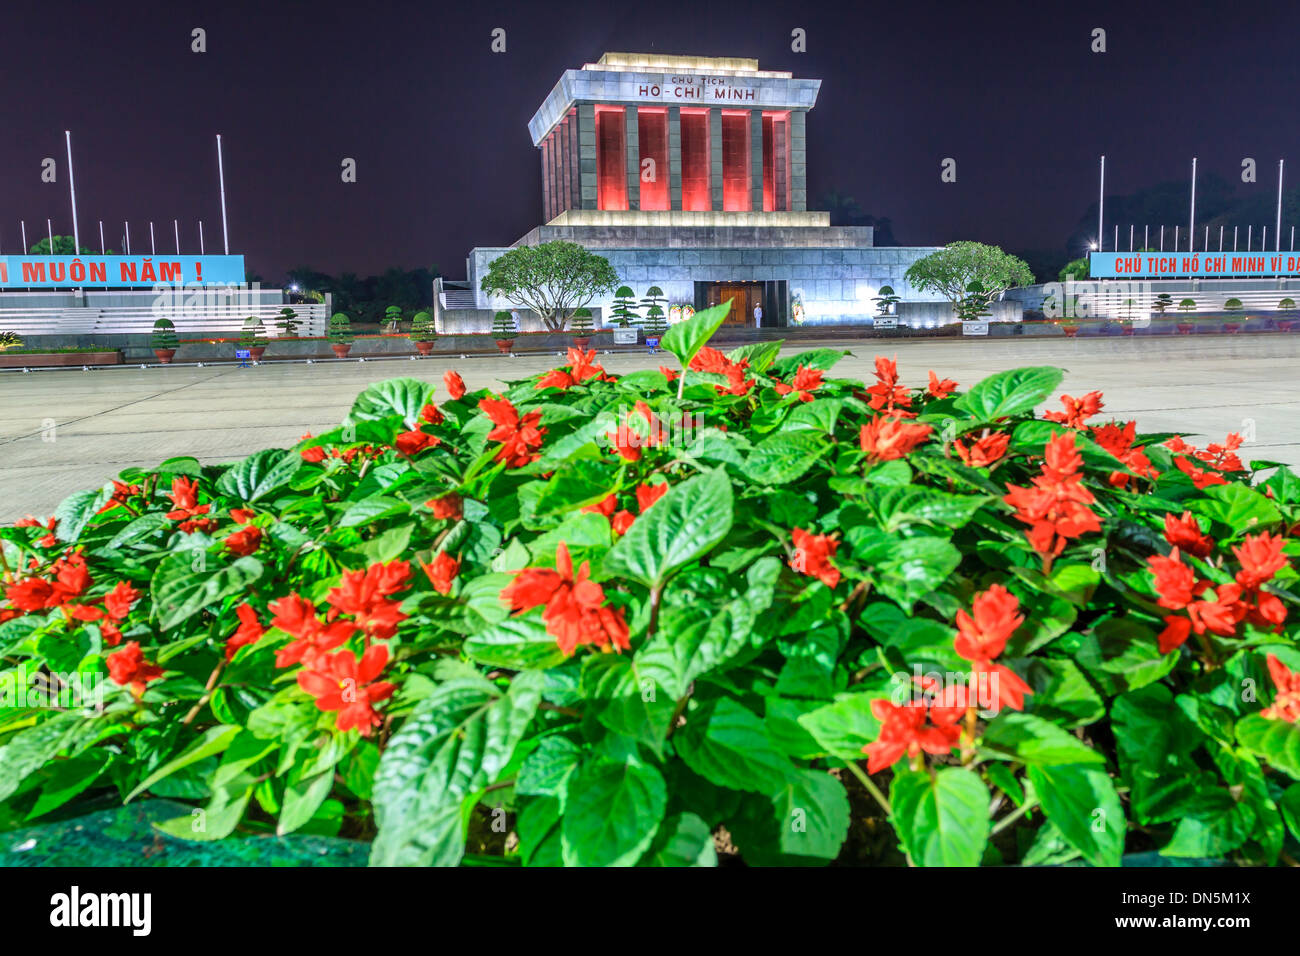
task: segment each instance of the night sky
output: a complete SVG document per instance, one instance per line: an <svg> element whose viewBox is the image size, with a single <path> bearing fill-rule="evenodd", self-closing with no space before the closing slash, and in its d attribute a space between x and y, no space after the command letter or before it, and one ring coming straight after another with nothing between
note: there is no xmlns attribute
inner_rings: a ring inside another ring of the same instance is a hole
<svg viewBox="0 0 1300 956"><path fill-rule="evenodd" d="M1241 157L1257 158L1261 181L1238 189L1275 192L1276 160L1286 157L1291 184L1300 183L1300 124L1296 120L1298 5L1161 3L1011 4L981 3L861 3L844 10L828 4L695 1L691 3L329 3L15 4L6 11L0 45L6 87L0 117L0 252L17 253L20 218L34 242L52 217L56 233L71 234L63 130L72 129L82 243L98 249L97 219L104 219L109 246L118 246L122 220L132 221L132 252L148 252L148 220L154 219L160 250L172 250L172 218L181 219L183 251L197 251L197 220L203 219L208 252L221 252L215 133L223 134L231 248L271 282L302 265L333 273L434 266L459 279L470 247L508 244L541 221L540 164L525 125L561 74L610 51L757 57L761 66L825 81L807 126L809 205L829 189L852 195L868 214L891 217L898 242L917 246L974 238L1014 249L1060 247L1097 195L1097 156L1107 154L1107 195L1187 177L1193 154L1204 170L1238 182ZM1092 28L1106 28L1108 53L1089 52ZM41 183L41 160L58 160L59 183ZM357 159L358 183L340 182L342 158ZM940 183L942 158L957 159L958 182ZM807 30L808 53L791 53L790 32ZM207 53L190 52L194 27L207 29ZM489 51L494 27L507 30L507 53Z"/></svg>

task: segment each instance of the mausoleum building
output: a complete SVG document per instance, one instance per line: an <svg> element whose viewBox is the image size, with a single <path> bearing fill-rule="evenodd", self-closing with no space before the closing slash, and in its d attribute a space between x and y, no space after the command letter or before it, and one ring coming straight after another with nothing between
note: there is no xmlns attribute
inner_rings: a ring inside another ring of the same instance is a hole
<svg viewBox="0 0 1300 956"><path fill-rule="evenodd" d="M870 323L878 309L874 299L886 284L903 298L902 321L918 302L932 324L942 313L937 296L910 288L902 276L913 261L933 251L933 247L874 247L871 227L831 226L828 213L808 209L806 130L822 81L761 69L754 59L607 53L597 61L565 72L528 123L541 162L543 222L516 242L515 247L567 239L605 256L638 298L657 285L670 305L687 305L697 310L731 299L730 323L753 326L760 307L763 326ZM512 306L480 291L489 264L509 248L481 247L470 251L464 284L440 280L438 290L439 325L447 332L486 328L484 313ZM606 322L613 295L591 304Z"/></svg>

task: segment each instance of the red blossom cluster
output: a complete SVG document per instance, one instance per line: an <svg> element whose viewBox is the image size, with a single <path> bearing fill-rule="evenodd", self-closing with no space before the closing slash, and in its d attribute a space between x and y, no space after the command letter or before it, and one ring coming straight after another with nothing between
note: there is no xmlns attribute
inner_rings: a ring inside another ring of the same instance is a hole
<svg viewBox="0 0 1300 956"><path fill-rule="evenodd" d="M723 375L729 384L714 386L719 394L746 395L753 387L756 381L745 378L749 368L748 359L743 359L738 362L733 361L717 350L704 345L690 361L689 369L694 371Z"/></svg>
<svg viewBox="0 0 1300 956"><path fill-rule="evenodd" d="M620 536L627 533L635 521L637 516L643 513L669 490L669 485L665 482L653 484L644 483L639 484L635 492L638 511L636 515L627 509L619 509L617 495L612 494L596 504L588 505L580 509L583 513L596 513L608 517L613 533Z"/></svg>
<svg viewBox="0 0 1300 956"><path fill-rule="evenodd" d="M51 516L45 523L30 514L14 523L14 527L18 528L27 527L43 528L47 533L34 542L37 547L48 548L57 546L58 539L55 533L58 518Z"/></svg>
<svg viewBox="0 0 1300 956"><path fill-rule="evenodd" d="M954 380L945 378L940 380L934 371L930 369L927 391L930 397L939 400L946 398L958 388L958 383Z"/></svg>
<svg viewBox="0 0 1300 956"><path fill-rule="evenodd" d="M502 444L494 460L506 463L507 468L522 467L540 458L538 450L542 445L547 428L539 426L542 411L538 409L521 416L509 400L502 398L486 398L479 401L478 406L496 426L487 434L487 439Z"/></svg>
<svg viewBox="0 0 1300 956"><path fill-rule="evenodd" d="M841 577L841 573L830 561L837 551L838 543L831 535L818 535L795 527L791 532L795 553L788 564L792 570L817 578L829 587L836 587Z"/></svg>
<svg viewBox="0 0 1300 956"><path fill-rule="evenodd" d="M862 749L869 756L867 772L873 774L891 766L905 755L915 760L922 752L936 755L947 755L958 743L962 734L958 722L965 712L965 707L948 707L935 702L911 701L898 705L886 700L872 700L871 712L882 724L877 740ZM931 720L927 724L927 713Z"/></svg>
<svg viewBox="0 0 1300 956"><path fill-rule="evenodd" d="M599 381L615 381L614 377L608 374L601 365L595 363L596 350L583 351L572 347L567 351L568 367L553 369L541 378L535 386L536 390L550 387L566 390L589 379L595 379Z"/></svg>
<svg viewBox="0 0 1300 956"><path fill-rule="evenodd" d="M648 429L647 434L643 435L632 426L631 416L626 416L615 432L606 433L606 438L621 457L630 462L638 461L642 456L641 447L660 447L667 442L667 432L663 425L644 401L638 400L634 405L634 413L638 415L647 423Z"/></svg>
<svg viewBox="0 0 1300 956"><path fill-rule="evenodd" d="M114 479L112 479L113 493L105 504L101 507L97 513L102 513L117 507L123 507L132 512L127 499L141 494L141 485L130 484Z"/></svg>
<svg viewBox="0 0 1300 956"><path fill-rule="evenodd" d="M824 373L821 369L808 368L800 364L790 384L779 382L773 386L775 391L782 396L795 392L801 402L811 402L814 398L813 392L823 384Z"/></svg>
<svg viewBox="0 0 1300 956"><path fill-rule="evenodd" d="M216 519L208 516L211 508L210 504L197 505L198 482L178 475L173 480L172 487L168 495L175 508L165 514L167 518L179 521L178 530L189 535L195 531L207 532L218 526Z"/></svg>
<svg viewBox="0 0 1300 956"><path fill-rule="evenodd" d="M453 582L459 573L460 567L460 560L440 550L431 563L422 563L421 567L436 592L447 596L451 591Z"/></svg>
<svg viewBox="0 0 1300 956"><path fill-rule="evenodd" d="M1239 472L1245 470L1242 462L1235 452L1243 444L1244 438L1238 433L1229 433L1223 444L1211 443L1203 451L1185 442L1179 435L1165 441L1165 446L1180 457L1175 458L1175 465L1190 478L1197 489L1202 490L1209 486L1227 484L1226 479L1216 472L1199 466L1192 459L1205 463L1219 472Z"/></svg>
<svg viewBox="0 0 1300 956"><path fill-rule="evenodd" d="M875 372L876 382L865 390L868 403L872 409L894 418L906 418L915 417L916 412L909 410L911 405L911 396L907 388L899 383L896 360L891 360L878 355L875 359Z"/></svg>
<svg viewBox="0 0 1300 956"><path fill-rule="evenodd" d="M996 432L984 434L968 446L960 440L954 440L953 445L963 463L970 467L977 468L991 467L1003 458L1006 453L1010 439L1008 434Z"/></svg>
<svg viewBox="0 0 1300 956"><path fill-rule="evenodd" d="M48 570L49 577L33 576L8 584L4 592L9 608L0 609L0 622L24 614L60 609L68 621L96 622L107 646L117 646L123 640L119 625L127 616L131 607L142 595L128 581L119 581L106 593L94 598L85 598L86 592L94 585L84 555L79 552L72 552L57 559Z"/></svg>
<svg viewBox="0 0 1300 956"><path fill-rule="evenodd" d="M1083 486L1080 470L1082 457L1075 444L1073 432L1060 432L1047 441L1041 474L1033 479L1033 487L1021 487L1007 483L1008 493L1002 500L1017 510L1014 518L1029 525L1026 535L1035 551L1044 556L1044 574L1050 567L1051 559L1061 554L1068 540L1090 532L1100 531L1100 522L1089 506L1095 502L1094 495Z"/></svg>
<svg viewBox="0 0 1300 956"><path fill-rule="evenodd" d="M1060 395L1060 402L1065 407L1065 412L1044 412L1044 420L1066 425L1071 428L1079 429L1086 428L1086 420L1098 414L1104 406L1101 391L1092 391L1080 398L1075 398L1067 394Z"/></svg>
<svg viewBox="0 0 1300 956"><path fill-rule="evenodd" d="M1147 559L1161 607L1184 613L1168 615L1164 618L1165 627L1158 637L1159 652L1168 653L1184 644L1192 632L1201 637L1208 632L1221 637L1234 637L1239 623L1246 621L1258 627L1280 632L1288 612L1279 597L1261 589L1288 562L1283 553L1284 537L1266 532L1245 538L1242 544L1232 549L1241 567L1232 582L1215 585L1209 580L1198 577L1194 568L1184 563L1178 542L1190 543L1207 554L1203 539L1196 537L1194 518L1186 512L1182 518L1172 523L1166 517L1166 538L1174 545L1168 555L1153 555Z"/></svg>
<svg viewBox="0 0 1300 956"><path fill-rule="evenodd" d="M145 660L142 649L137 641L131 641L118 651L108 656L106 662L111 680L121 686L128 686L135 697L139 698L144 692L147 682L160 678L163 674L163 668Z"/></svg>
<svg viewBox="0 0 1300 956"><path fill-rule="evenodd" d="M460 400L466 393L466 389L463 380L459 374L453 370L447 370L444 374L444 384L453 400Z"/></svg>
<svg viewBox="0 0 1300 956"><path fill-rule="evenodd" d="M394 694L397 685L375 680L387 665L389 652L386 646L377 644L366 649L359 663L351 650L342 650L334 655L321 655L297 674L297 685L315 698L318 709L324 712L337 711L336 726L341 732L356 728L363 737L368 737L383 721L373 706Z"/></svg>
<svg viewBox="0 0 1300 956"><path fill-rule="evenodd" d="M589 562L583 562L575 576L571 558L565 542L560 542L556 554L556 569L529 568L516 572L515 580L501 591L501 598L517 616L539 606L546 608L542 615L548 633L555 638L559 648L566 655L572 655L579 645L593 645L603 649L630 650L629 629L622 610L605 606L605 595L602 586L589 579Z"/></svg>
<svg viewBox="0 0 1300 956"><path fill-rule="evenodd" d="M1005 707L1023 711L1024 695L1032 693L1031 688L1008 667L994 662L1003 651L1007 641L1024 620L1017 597L999 584L994 584L986 591L975 596L970 615L963 609L958 610L955 617L958 633L954 640L954 648L959 656L971 663L974 676L997 686L996 709Z"/></svg>
<svg viewBox="0 0 1300 956"><path fill-rule="evenodd" d="M1268 670L1276 688L1276 693L1271 706L1260 712L1263 717L1293 723L1300 722L1300 673L1292 671L1274 655L1270 653L1267 658Z"/></svg>
<svg viewBox="0 0 1300 956"><path fill-rule="evenodd" d="M459 520L463 515L463 503L460 494L450 493L445 495L425 501L425 506L431 508L432 516L435 520Z"/></svg>
<svg viewBox="0 0 1300 956"><path fill-rule="evenodd" d="M860 447L871 462L887 461L903 458L929 437L933 430L930 425L917 425L895 419L878 417L860 427Z"/></svg>
<svg viewBox="0 0 1300 956"><path fill-rule="evenodd" d="M1120 460L1128 469L1139 477L1154 481L1160 475L1152 466L1144 451L1145 446L1135 446L1136 432L1136 421L1131 421L1122 426L1115 422L1091 428L1092 436L1098 445ZM1117 470L1111 472L1108 478L1109 484L1114 487L1125 487L1133 476Z"/></svg>

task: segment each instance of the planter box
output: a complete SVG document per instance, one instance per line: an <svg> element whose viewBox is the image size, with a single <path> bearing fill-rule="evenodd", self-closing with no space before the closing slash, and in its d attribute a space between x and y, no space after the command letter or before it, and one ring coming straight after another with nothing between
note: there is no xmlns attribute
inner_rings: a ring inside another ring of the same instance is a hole
<svg viewBox="0 0 1300 956"><path fill-rule="evenodd" d="M71 367L93 365L115 365L122 364L122 354L118 351L103 351L101 352L68 352L0 354L0 368L47 367Z"/></svg>
<svg viewBox="0 0 1300 956"><path fill-rule="evenodd" d="M612 329L613 339L613 343L617 345L633 345L637 344L639 330L633 326L628 328L616 328Z"/></svg>

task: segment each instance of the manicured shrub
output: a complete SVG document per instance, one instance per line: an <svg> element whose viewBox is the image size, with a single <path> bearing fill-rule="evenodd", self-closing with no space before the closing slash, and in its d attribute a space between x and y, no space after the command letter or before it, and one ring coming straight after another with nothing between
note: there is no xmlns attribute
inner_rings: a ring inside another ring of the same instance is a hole
<svg viewBox="0 0 1300 956"><path fill-rule="evenodd" d="M224 466L178 457L67 499L51 519L0 530L6 569L0 635L9 700L0 714L0 830L110 801L165 795L201 806L162 827L186 840L297 830L369 839L376 864L457 863L711 865L721 846L751 864L858 862L889 864L1118 863L1127 850L1268 864L1295 853L1300 823L1300 662L1294 618L1300 479L1287 468L1240 460L1238 435L1197 449L1174 435L1137 435L1133 423L1105 422L1100 393L1060 398L1061 411L1033 414L1061 384L1061 370L1040 366L998 373L959 392L954 381L901 382L893 361L878 357L872 384L834 376L842 351L826 348L780 357L778 341L720 352L705 346L726 306L674 326L662 338L678 367L613 375L575 349L564 366L490 394L447 374L445 401L424 381L397 378L365 389L340 428ZM41 687L68 694L87 681L103 706L40 699Z"/></svg>

